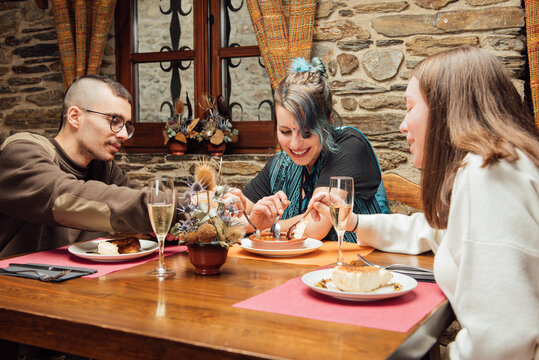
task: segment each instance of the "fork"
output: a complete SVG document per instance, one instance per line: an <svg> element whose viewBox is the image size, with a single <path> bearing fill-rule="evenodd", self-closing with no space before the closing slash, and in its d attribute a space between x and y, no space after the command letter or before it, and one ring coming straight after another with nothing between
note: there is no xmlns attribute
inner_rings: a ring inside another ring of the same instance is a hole
<svg viewBox="0 0 539 360"><path fill-rule="evenodd" d="M35 273L38 277L40 281L49 282L59 278L71 272L71 269L68 269L58 273L58 274L54 275L50 275L39 271L30 269L25 269L27 270L20 270L13 272L16 273L20 273L31 272Z"/></svg>
<svg viewBox="0 0 539 360"><path fill-rule="evenodd" d="M365 258L359 254L356 254L358 258L366 264L370 266L387 269L402 270L413 271L417 272L422 273L432 274L432 271L427 269L410 265L402 264L393 264L385 266L375 264Z"/></svg>
<svg viewBox="0 0 539 360"><path fill-rule="evenodd" d="M309 214L313 208L311 208L305 212L300 219L300 220L297 221L289 227L286 236L286 238L289 239L291 238L293 231L297 226L300 222L305 221L306 218ZM325 196L325 194L323 194L320 198L319 200L323 199Z"/></svg>

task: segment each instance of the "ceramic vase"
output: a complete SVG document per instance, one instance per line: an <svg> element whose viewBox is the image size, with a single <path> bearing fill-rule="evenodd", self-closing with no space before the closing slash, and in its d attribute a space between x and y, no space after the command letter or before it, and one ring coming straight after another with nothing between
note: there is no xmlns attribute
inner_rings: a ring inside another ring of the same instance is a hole
<svg viewBox="0 0 539 360"><path fill-rule="evenodd" d="M225 142L220 143L222 144L216 145L215 145L211 143L207 143L207 149L210 155L213 156L223 156L224 153L226 149L226 145Z"/></svg>
<svg viewBox="0 0 539 360"><path fill-rule="evenodd" d="M178 141L170 140L168 144L168 146L171 151L172 155L184 155L187 150L187 143L180 142Z"/></svg>
<svg viewBox="0 0 539 360"><path fill-rule="evenodd" d="M215 275L221 273L221 266L226 262L228 253L228 248L215 244L208 244L204 245L194 244L188 244L188 253L190 262L194 265L196 274L203 275Z"/></svg>

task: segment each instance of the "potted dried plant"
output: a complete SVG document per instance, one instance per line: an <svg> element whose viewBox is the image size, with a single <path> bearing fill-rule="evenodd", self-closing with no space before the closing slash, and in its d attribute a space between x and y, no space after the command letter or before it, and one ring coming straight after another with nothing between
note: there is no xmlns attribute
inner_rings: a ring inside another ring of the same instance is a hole
<svg viewBox="0 0 539 360"><path fill-rule="evenodd" d="M208 115L200 121L201 130L193 137L200 142L205 141L207 145L208 151L212 156L222 156L226 148L226 143L234 143L238 141L238 130L233 128L228 107L224 98L221 94L214 100L210 95L206 94L201 98L199 105Z"/></svg>
<svg viewBox="0 0 539 360"><path fill-rule="evenodd" d="M187 244L190 262L195 266L195 273L204 275L220 274L220 268L226 261L229 247L241 240L245 234L244 229L238 219L240 213L234 204L225 201L224 196L228 190L228 186L217 184L216 165L214 161L202 161L196 164L194 182L188 184L189 188L182 196L183 201L178 210L180 220L171 228L172 235L179 238L179 244Z"/></svg>
<svg viewBox="0 0 539 360"><path fill-rule="evenodd" d="M187 92L186 95L186 105L180 99L176 99L171 116L167 118L163 132L165 146L167 144L173 155L184 155L188 147L188 140L196 137L198 133L195 130L199 120L198 118L193 119L192 107ZM187 114L184 114L186 106L187 108Z"/></svg>

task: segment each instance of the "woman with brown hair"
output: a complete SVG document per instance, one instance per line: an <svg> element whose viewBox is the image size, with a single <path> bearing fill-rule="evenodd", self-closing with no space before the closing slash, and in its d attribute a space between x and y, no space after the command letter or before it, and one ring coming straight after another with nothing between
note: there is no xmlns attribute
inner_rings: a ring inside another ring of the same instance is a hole
<svg viewBox="0 0 539 360"><path fill-rule="evenodd" d="M462 328L448 348L447 357L454 359L530 359L538 355L539 331L539 136L532 119L524 109L521 99L500 61L483 49L464 47L441 52L422 61L415 69L405 94L408 111L401 125L401 131L406 134L414 160L414 165L422 169L422 194L425 212L408 216L396 214L357 215L350 218L347 229L355 231L361 244L373 246L381 250L415 254L430 250L435 251L434 272L436 281L449 300ZM316 209L311 213L314 219L327 212L326 200L315 197L308 206Z"/></svg>

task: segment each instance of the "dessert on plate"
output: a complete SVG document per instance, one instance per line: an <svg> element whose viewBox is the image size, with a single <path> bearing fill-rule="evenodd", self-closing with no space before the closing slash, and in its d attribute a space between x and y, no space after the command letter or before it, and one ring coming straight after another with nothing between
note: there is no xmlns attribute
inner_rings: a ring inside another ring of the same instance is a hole
<svg viewBox="0 0 539 360"><path fill-rule="evenodd" d="M139 252L141 247L139 239L135 237L127 237L125 238L109 240L103 240L99 241L97 253L101 255L114 255L135 253Z"/></svg>
<svg viewBox="0 0 539 360"><path fill-rule="evenodd" d="M339 266L334 269L332 276L332 280L336 287L342 291L353 292L369 292L384 286L389 285L393 277L392 273L385 269L369 266L356 267L354 266Z"/></svg>

